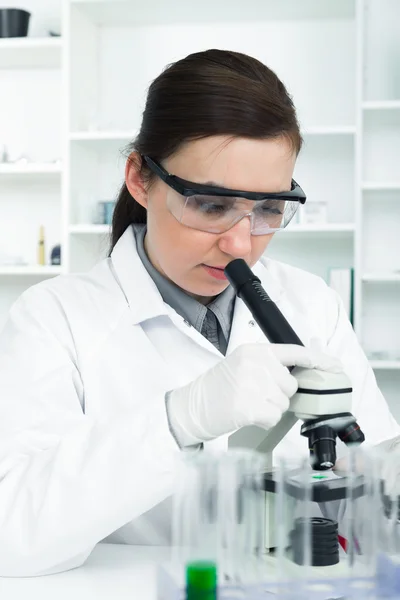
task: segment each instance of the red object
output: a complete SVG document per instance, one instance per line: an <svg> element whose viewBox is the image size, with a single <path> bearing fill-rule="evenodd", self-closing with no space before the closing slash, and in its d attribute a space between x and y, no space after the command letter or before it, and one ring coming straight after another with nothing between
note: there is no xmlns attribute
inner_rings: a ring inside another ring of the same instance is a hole
<svg viewBox="0 0 400 600"><path fill-rule="evenodd" d="M347 552L348 544L348 543L347 539L340 535L338 535L338 540L340 545L345 552Z"/></svg>

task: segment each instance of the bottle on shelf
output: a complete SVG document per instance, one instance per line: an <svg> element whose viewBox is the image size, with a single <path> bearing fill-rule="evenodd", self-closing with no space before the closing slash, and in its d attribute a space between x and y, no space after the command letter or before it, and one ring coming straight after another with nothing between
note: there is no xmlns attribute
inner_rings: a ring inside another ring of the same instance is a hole
<svg viewBox="0 0 400 600"><path fill-rule="evenodd" d="M56 266L60 266L61 264L61 246L58 244L52 248L50 256L50 261L51 265Z"/></svg>
<svg viewBox="0 0 400 600"><path fill-rule="evenodd" d="M44 226L41 226L39 231L38 250L38 257L37 255L38 264L44 266L45 264L45 237Z"/></svg>

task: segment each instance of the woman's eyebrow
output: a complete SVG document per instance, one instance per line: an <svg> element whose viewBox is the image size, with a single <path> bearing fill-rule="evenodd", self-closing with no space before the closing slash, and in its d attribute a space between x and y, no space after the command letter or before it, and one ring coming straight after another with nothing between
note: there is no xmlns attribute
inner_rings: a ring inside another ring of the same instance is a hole
<svg viewBox="0 0 400 600"><path fill-rule="evenodd" d="M207 185L211 186L216 187L227 189L226 187L214 181L206 181L203 185Z"/></svg>

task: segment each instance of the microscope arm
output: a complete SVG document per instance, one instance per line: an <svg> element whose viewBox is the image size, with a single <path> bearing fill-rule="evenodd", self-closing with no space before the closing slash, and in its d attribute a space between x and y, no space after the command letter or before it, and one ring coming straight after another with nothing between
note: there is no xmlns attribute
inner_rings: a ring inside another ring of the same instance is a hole
<svg viewBox="0 0 400 600"><path fill-rule="evenodd" d="M261 453L265 455L265 472L272 471L273 465L273 452L276 447L297 422L298 418L293 412L287 411L276 425L268 431L256 426L251 426L245 427L230 435L228 442L228 448L238 447L250 449Z"/></svg>

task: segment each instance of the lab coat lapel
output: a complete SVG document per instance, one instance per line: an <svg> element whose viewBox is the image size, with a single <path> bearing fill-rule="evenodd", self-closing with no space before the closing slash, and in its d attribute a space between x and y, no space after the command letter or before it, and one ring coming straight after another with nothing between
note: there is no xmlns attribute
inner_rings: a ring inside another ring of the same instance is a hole
<svg viewBox="0 0 400 600"><path fill-rule="evenodd" d="M194 341L203 348L213 353L220 357L223 356L219 350L208 340L194 327L184 320L182 316L177 313L173 308L168 305L165 305L166 310L169 317L174 325L183 333Z"/></svg>
<svg viewBox="0 0 400 600"><path fill-rule="evenodd" d="M161 315L167 314L167 305L165 304L157 287L145 268L137 252L135 236L133 228L129 227L120 238L111 254L111 262L113 273L125 296L130 309L132 324L137 324Z"/></svg>
<svg viewBox="0 0 400 600"><path fill-rule="evenodd" d="M161 315L167 315L178 330L208 351L220 357L223 355L200 333L183 319L174 309L164 302L156 285L147 272L137 252L134 232L133 228L128 228L116 245L111 256L111 261L116 279L120 285L129 305L132 323L137 324Z"/></svg>
<svg viewBox="0 0 400 600"><path fill-rule="evenodd" d="M248 343L257 343L262 336L263 335L259 327L255 322L249 310L240 298L236 298L233 318L227 353L228 354L232 353L240 345Z"/></svg>

